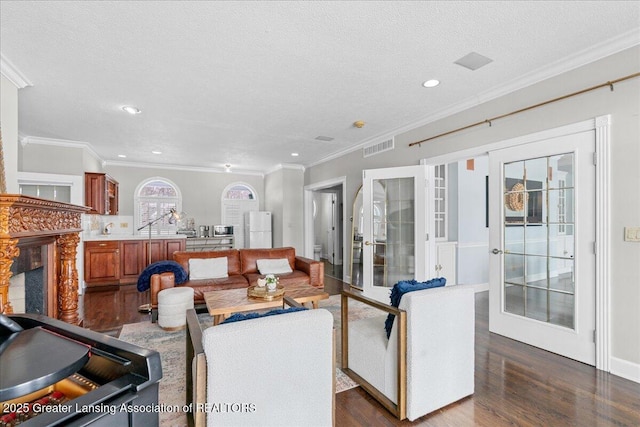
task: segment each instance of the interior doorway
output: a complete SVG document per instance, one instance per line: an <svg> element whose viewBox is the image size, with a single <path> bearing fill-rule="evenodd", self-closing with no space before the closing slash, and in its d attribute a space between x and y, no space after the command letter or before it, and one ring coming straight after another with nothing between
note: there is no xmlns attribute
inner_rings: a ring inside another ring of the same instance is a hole
<svg viewBox="0 0 640 427"><path fill-rule="evenodd" d="M304 215L305 221L305 257L322 260L325 264L325 275L331 276L341 280L345 280L345 270L343 266L346 230L345 219L345 193L346 177L336 179L305 187L305 211Z"/></svg>

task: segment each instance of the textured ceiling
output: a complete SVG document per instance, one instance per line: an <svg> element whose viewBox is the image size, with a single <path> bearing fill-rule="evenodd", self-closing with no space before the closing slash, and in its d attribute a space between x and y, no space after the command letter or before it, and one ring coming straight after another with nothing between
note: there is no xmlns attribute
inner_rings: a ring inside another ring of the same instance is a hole
<svg viewBox="0 0 640 427"><path fill-rule="evenodd" d="M640 27L640 2L521 1L517 2L373 2L127 1L0 1L0 52L5 62L13 64L33 85L19 90L20 136L87 143L110 165L125 162L220 169L228 162L237 171L266 171L281 163L309 165L335 154L394 135L398 131L434 119L461 106L480 101L615 52L621 39L636 38ZM475 72L453 63L473 51L494 60ZM421 87L422 81L436 77L442 83L432 90ZM133 117L121 111L123 104L140 108L142 113ZM361 130L352 125L357 119L367 123ZM318 136L334 137L333 141L317 141ZM161 150L163 155L151 155L151 150Z"/></svg>

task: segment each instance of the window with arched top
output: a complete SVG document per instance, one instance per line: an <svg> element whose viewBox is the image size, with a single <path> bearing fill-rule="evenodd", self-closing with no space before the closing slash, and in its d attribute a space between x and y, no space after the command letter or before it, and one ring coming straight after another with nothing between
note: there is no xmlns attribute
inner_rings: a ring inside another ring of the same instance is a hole
<svg viewBox="0 0 640 427"><path fill-rule="evenodd" d="M136 189L134 199L134 224L136 228L141 234L146 234L150 232L146 227L151 227L151 234L157 235L166 234L175 234L178 227L177 223L171 223L169 212L173 209L178 212L182 212L182 197L179 188L172 182L166 178L154 177L141 182ZM138 230L146 225L145 229ZM150 226L146 224L153 222Z"/></svg>
<svg viewBox="0 0 640 427"><path fill-rule="evenodd" d="M234 228L234 239L236 248L245 248L245 228L246 224L245 217L248 212L259 210L259 204L257 192L248 184L240 182L236 182L229 185L223 190L221 198L221 218L224 225L232 225Z"/></svg>
<svg viewBox="0 0 640 427"><path fill-rule="evenodd" d="M254 195L254 190L245 184L234 184L231 186L226 188L224 193L223 198L229 200L253 200L257 198Z"/></svg>

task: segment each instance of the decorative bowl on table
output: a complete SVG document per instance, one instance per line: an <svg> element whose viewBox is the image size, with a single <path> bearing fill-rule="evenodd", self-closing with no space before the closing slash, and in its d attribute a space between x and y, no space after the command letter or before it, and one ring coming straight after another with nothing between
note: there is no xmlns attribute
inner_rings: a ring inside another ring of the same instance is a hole
<svg viewBox="0 0 640 427"><path fill-rule="evenodd" d="M285 293L284 286L278 284L274 291L269 291L266 286L251 286L247 289L247 293L248 297L252 298L261 299L268 301L277 299L282 298Z"/></svg>

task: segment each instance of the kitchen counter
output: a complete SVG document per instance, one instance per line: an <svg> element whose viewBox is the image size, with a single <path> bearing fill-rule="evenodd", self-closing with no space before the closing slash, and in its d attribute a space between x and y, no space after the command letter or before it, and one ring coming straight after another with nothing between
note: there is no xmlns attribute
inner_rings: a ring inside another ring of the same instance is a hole
<svg viewBox="0 0 640 427"><path fill-rule="evenodd" d="M120 234L113 234L109 235L96 235L87 237L83 236L83 241L112 241L135 240L148 240L150 236L143 234L132 235ZM152 240L161 239L186 239L188 236L181 234L177 234L173 235L152 235L151 238Z"/></svg>

